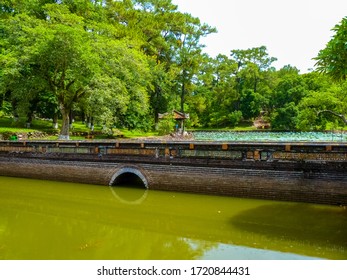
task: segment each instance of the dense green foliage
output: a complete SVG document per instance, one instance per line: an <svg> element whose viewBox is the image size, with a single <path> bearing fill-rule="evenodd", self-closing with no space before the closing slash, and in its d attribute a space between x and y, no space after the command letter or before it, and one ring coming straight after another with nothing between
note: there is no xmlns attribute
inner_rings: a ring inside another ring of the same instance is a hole
<svg viewBox="0 0 347 280"><path fill-rule="evenodd" d="M335 33L334 37L327 43L326 48L320 51L316 59L317 61L317 70L321 72L326 73L331 76L334 80L341 81L339 80L345 81L347 77L347 17L341 19L343 20L332 29Z"/></svg>
<svg viewBox="0 0 347 280"><path fill-rule="evenodd" d="M262 121L269 122L273 129L288 130L312 130L342 127L346 122L347 24L346 17L333 29L336 35L317 56L317 72L302 74L294 67L289 65L279 70L271 66L275 59L269 55L265 46L242 50L231 50L230 56L222 55L212 58L203 52L204 47L200 42L201 38L218 31L191 15L182 13L168 0L77 0L4 0L0 4L0 109L3 114L16 118L25 116L28 127L34 117L49 118L56 124L58 117L62 119L60 137L67 140L72 119L79 119L86 122L91 128L95 122L111 134L115 128L150 130L157 126L159 113L169 112L176 109L190 114L190 119L185 122L187 127L233 127L244 121L253 121L261 116ZM167 130L173 123L158 125Z"/></svg>

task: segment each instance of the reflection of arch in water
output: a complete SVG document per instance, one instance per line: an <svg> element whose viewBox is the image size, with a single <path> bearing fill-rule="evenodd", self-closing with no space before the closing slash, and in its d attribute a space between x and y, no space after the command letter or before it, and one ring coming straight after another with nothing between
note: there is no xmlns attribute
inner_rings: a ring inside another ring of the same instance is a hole
<svg viewBox="0 0 347 280"><path fill-rule="evenodd" d="M111 190L112 194L120 203L130 205L139 205L143 203L146 199L148 195L148 189L142 189L142 190L137 188L136 191L136 197L131 196L131 197L128 196L130 195L124 191L126 191L130 189L123 188L119 188L111 186L109 186L110 190Z"/></svg>
<svg viewBox="0 0 347 280"><path fill-rule="evenodd" d="M109 184L110 189L114 197L120 202L124 204L135 205L140 204L146 200L148 193L148 181L141 171L136 168L132 167L123 167L116 172L112 177ZM130 185L130 188L119 188L113 187L119 185ZM135 192L131 192L131 188L134 189L135 186L136 190L133 190Z"/></svg>

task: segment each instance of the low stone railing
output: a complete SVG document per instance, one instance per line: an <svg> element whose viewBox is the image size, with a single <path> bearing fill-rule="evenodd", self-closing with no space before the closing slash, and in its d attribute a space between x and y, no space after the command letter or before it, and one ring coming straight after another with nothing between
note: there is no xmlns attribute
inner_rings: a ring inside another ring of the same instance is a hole
<svg viewBox="0 0 347 280"><path fill-rule="evenodd" d="M347 162L347 143L265 143L231 142L227 143L211 142L189 142L123 141L106 142L104 141L6 141L0 141L0 153L3 154L9 153L49 155L56 154L84 155L113 156L129 156L159 158L198 158L221 159L252 161L286 161Z"/></svg>

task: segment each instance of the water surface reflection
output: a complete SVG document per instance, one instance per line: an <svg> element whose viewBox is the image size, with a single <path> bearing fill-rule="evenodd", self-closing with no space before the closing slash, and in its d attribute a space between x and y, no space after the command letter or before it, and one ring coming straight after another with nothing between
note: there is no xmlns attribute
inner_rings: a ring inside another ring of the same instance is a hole
<svg viewBox="0 0 347 280"><path fill-rule="evenodd" d="M245 199L153 191L141 189L89 185L0 177L0 259L231 259L299 259L314 258L347 259L347 210L339 207Z"/></svg>

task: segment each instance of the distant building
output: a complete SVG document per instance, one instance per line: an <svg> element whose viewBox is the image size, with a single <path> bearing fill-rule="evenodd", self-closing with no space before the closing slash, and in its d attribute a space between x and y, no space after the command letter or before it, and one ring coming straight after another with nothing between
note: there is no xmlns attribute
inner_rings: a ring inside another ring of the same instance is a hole
<svg viewBox="0 0 347 280"><path fill-rule="evenodd" d="M159 112L158 117L160 119L161 119L172 116L173 119L180 123L180 129L178 123L176 123L175 129L176 133L182 134L182 136L185 132L184 125L184 120L189 119L189 113L183 113L176 110L173 110L170 114L169 112L161 114Z"/></svg>

